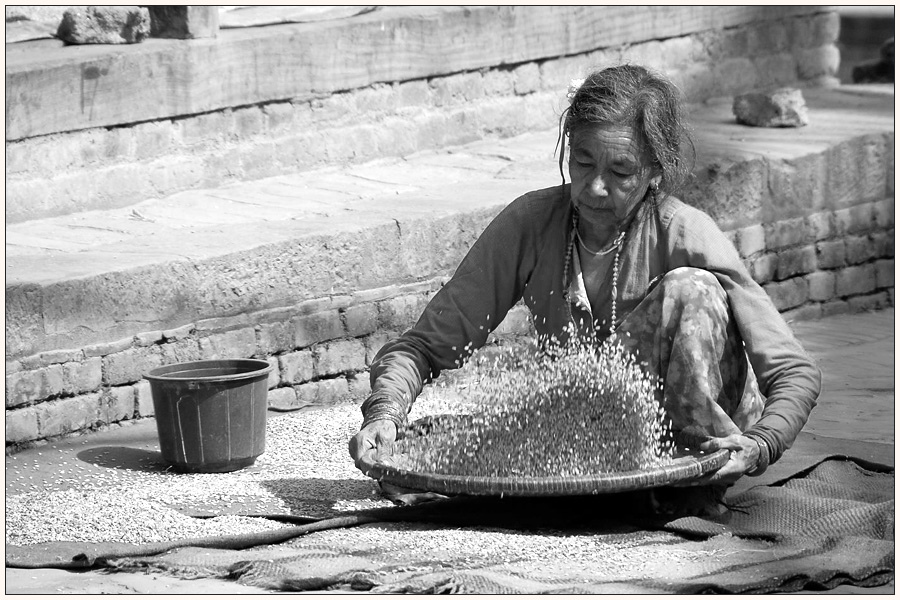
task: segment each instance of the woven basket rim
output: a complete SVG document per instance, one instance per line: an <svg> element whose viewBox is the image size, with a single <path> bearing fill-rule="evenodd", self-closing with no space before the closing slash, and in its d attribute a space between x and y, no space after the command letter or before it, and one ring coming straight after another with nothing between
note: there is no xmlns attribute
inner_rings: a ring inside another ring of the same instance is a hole
<svg viewBox="0 0 900 600"><path fill-rule="evenodd" d="M614 493L663 486L687 481L718 469L728 461L730 452L723 449L710 453L694 450L676 457L671 464L644 470L638 470L573 477L554 476L550 477L494 477L449 475L411 471L375 462L372 455L363 456L360 460L360 468L368 476L376 480L411 489L448 494L481 495L540 496L590 495L606 493Z"/></svg>

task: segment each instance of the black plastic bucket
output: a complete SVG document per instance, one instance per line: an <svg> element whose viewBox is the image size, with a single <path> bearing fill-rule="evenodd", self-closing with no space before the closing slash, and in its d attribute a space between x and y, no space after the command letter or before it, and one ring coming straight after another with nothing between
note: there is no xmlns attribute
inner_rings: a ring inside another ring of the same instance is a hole
<svg viewBox="0 0 900 600"><path fill-rule="evenodd" d="M173 364L153 369L144 376L150 383L162 458L177 470L185 472L229 472L249 466L264 452L267 411L267 378L273 366L263 360L251 359L207 360Z"/></svg>

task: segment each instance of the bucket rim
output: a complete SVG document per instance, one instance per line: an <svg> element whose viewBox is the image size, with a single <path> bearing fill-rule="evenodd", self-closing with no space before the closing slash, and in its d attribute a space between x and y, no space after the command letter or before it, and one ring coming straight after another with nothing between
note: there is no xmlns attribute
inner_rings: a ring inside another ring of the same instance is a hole
<svg viewBox="0 0 900 600"><path fill-rule="evenodd" d="M239 380L267 376L275 366L262 359L207 359L202 360L173 363L155 368L143 374L144 378L151 381L169 382L174 381L197 381L214 382ZM222 375L199 376L193 375L184 376L170 375L165 371L177 371L192 368L212 367L227 368L244 366L258 368L244 372Z"/></svg>

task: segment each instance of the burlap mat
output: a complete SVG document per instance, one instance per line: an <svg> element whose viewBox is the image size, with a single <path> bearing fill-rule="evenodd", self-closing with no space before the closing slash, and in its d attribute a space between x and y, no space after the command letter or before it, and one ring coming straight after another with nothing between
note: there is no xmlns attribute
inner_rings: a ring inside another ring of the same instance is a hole
<svg viewBox="0 0 900 600"><path fill-rule="evenodd" d="M82 564L123 570L162 571L183 577L216 576L271 590L366 590L374 592L455 593L630 593L763 592L826 589L846 583L876 587L893 579L894 491L893 468L834 456L784 478L725 498L732 509L722 518L688 518L655 521L633 509L634 496L622 495L593 498L450 499L417 506L362 511L339 522L327 521L284 527L271 535L235 536L231 539L182 541L167 547L120 549L92 547L76 556ZM7 548L7 566L27 566L17 548ZM56 549L59 557L74 558L69 547Z"/></svg>

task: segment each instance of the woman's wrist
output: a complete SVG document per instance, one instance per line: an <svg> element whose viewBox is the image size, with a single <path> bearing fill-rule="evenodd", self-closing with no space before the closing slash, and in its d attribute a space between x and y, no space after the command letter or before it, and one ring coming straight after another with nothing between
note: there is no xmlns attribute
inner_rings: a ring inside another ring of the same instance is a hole
<svg viewBox="0 0 900 600"><path fill-rule="evenodd" d="M392 422L396 426L398 433L404 429L406 425L406 412L401 404L395 400L387 396L381 395L371 395L363 404L361 408L364 419L361 428L364 428L373 422L380 420L387 420Z"/></svg>

